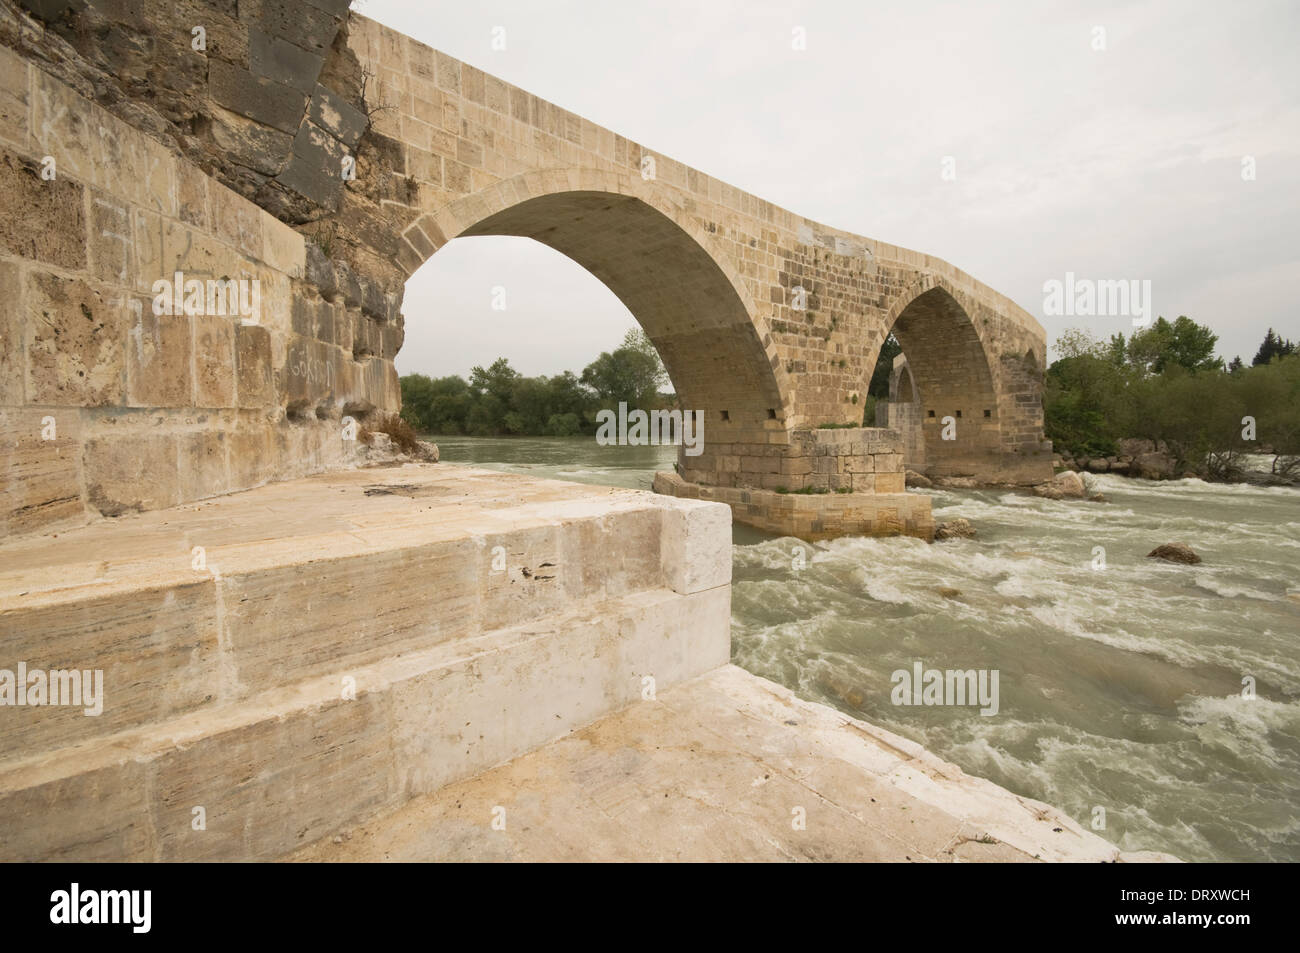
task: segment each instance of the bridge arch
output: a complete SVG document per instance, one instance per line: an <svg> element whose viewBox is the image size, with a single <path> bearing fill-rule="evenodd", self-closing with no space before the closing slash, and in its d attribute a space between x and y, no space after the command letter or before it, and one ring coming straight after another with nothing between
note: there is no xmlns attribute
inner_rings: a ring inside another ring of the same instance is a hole
<svg viewBox="0 0 1300 953"><path fill-rule="evenodd" d="M704 226L675 202L667 190L632 176L579 170L526 172L464 197L418 219L403 234L407 272L414 272L412 252L424 262L451 239L464 236L507 235L531 238L568 256L605 284L624 303L657 347L684 410L704 410L711 438L726 441L741 433L778 432L765 422L786 419L792 394L766 324L747 287Z"/></svg>
<svg viewBox="0 0 1300 953"><path fill-rule="evenodd" d="M907 364L902 373L910 377L908 393L899 388L899 399L917 402L920 431L919 443L924 449L926 469L936 475L983 475L988 468L988 455L997 451L1001 442L999 398L991 360L972 313L977 307L962 300L967 297L941 276L925 273L898 295L886 316L886 333L892 333L900 345Z"/></svg>

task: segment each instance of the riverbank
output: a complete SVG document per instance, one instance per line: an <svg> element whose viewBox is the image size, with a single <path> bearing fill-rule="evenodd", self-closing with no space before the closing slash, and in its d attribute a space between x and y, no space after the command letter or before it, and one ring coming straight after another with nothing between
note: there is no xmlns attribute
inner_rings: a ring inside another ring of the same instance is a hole
<svg viewBox="0 0 1300 953"><path fill-rule="evenodd" d="M1052 462L1055 470L1071 470L1095 474L1109 474L1149 480L1169 480L1187 478L1199 478L1221 483L1241 483L1259 486L1279 486L1300 487L1300 467L1284 473L1274 473L1275 454L1239 454L1213 474L1186 467L1180 469L1166 445L1148 440L1121 440L1118 454L1104 457L1058 453Z"/></svg>

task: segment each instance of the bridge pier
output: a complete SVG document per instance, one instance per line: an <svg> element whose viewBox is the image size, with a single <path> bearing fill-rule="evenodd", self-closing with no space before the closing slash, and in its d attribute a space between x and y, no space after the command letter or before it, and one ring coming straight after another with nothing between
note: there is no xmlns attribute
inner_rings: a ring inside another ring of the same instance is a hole
<svg viewBox="0 0 1300 953"><path fill-rule="evenodd" d="M905 493L903 439L899 432L877 428L825 428L790 431L782 443L758 444L706 443L704 452L693 458L679 452L678 474L657 473L654 486L657 493L727 503L737 521L768 531L810 540L849 535L887 536L906 535L930 539L934 530L928 495Z"/></svg>

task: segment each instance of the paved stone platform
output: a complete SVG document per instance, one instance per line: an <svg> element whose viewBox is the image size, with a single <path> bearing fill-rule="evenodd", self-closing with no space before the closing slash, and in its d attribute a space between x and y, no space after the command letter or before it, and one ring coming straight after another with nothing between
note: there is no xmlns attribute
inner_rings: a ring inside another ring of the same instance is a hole
<svg viewBox="0 0 1300 953"><path fill-rule="evenodd" d="M728 665L688 681L473 778L412 801L398 811L297 852L291 859L299 861L640 861L1126 862L1175 860L1157 853L1125 853L1048 805L1012 794L986 780L970 777L906 739L798 697L774 683ZM800 808L804 829L795 829Z"/></svg>
<svg viewBox="0 0 1300 953"><path fill-rule="evenodd" d="M17 701L0 706L0 860L269 860L544 744L636 701L648 679L663 689L726 663L729 656L731 515L718 505L439 464L336 472L0 544L0 668L73 686L72 673L100 682L98 705Z"/></svg>

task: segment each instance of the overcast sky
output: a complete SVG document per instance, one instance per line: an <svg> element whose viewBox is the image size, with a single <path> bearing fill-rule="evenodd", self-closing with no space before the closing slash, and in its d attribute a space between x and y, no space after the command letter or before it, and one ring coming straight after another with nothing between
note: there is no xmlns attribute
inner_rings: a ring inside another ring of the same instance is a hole
<svg viewBox="0 0 1300 953"><path fill-rule="evenodd" d="M535 0L531 2L362 0L356 10L669 156L819 222L940 256L1017 301L1045 324L1050 341L1067 326L1087 326L1102 336L1132 329L1128 318L1063 318L1044 316L1044 282L1065 277L1151 280L1155 314L1191 316L1219 333L1221 354L1250 359L1268 327L1300 339L1300 4L1293 2L1194 3L896 2L790 2L786 0ZM471 238L449 242L409 281L405 303L407 339L397 362L401 373L460 374L503 355L527 375L578 369L619 342L634 320L612 294L575 263L524 238ZM506 311L492 310L492 288L506 288ZM944 156L955 158L956 180L940 176ZM807 50L791 49L794 28L805 30ZM506 50L491 49L495 27L505 28ZM1245 156L1255 159L1256 180L1242 179ZM1097 27L1104 28L1104 51L1093 50Z"/></svg>

